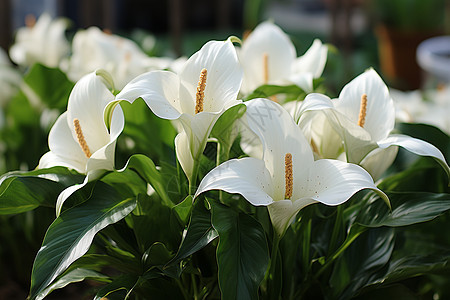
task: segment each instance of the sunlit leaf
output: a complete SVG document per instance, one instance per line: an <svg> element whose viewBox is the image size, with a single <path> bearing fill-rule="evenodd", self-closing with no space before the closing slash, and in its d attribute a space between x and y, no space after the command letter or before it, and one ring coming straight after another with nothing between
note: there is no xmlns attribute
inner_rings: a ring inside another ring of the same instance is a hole
<svg viewBox="0 0 450 300"><path fill-rule="evenodd" d="M54 68L50 68L40 64L34 64L24 78L25 82L28 86L39 98L42 103L44 103L50 108L64 108L67 104L68 97L74 85L61 70Z"/></svg>
<svg viewBox="0 0 450 300"><path fill-rule="evenodd" d="M76 268L66 273L61 276L52 284L41 293L41 296L44 297L54 290L62 288L66 286L71 283L78 282L82 281L86 279L94 279L97 281L109 282L109 277L93 270L80 268Z"/></svg>
<svg viewBox="0 0 450 300"><path fill-rule="evenodd" d="M54 280L59 275L67 269L69 265L83 255L89 248L96 233L110 224L116 223L130 213L136 207L136 199L122 199L116 191L111 187L105 184L98 182L90 198L80 205L63 212L50 226L44 239L42 246L37 255L34 262L31 279L30 299L42 299L42 293Z"/></svg>
<svg viewBox="0 0 450 300"><path fill-rule="evenodd" d="M301 88L296 85L278 86L280 85L262 85L256 89L249 95L244 100L249 100L257 98L268 98L271 96L278 94L286 94L289 101L290 100L300 98L307 95Z"/></svg>

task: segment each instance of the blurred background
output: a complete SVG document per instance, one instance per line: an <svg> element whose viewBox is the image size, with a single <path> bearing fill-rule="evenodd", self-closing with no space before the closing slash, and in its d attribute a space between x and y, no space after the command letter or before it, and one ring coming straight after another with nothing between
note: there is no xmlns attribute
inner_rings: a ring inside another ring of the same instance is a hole
<svg viewBox="0 0 450 300"><path fill-rule="evenodd" d="M155 34L157 45L152 55L169 55L174 57L191 54L197 50L209 39L224 39L231 34L241 37L246 30L251 30L261 21L272 20L290 35L300 56L310 46L313 38L319 38L335 47L330 53L325 74L331 91L339 91L342 85L367 68L372 66L380 72L389 85L404 90L419 89L427 78L416 62L416 48L421 41L433 36L449 34L450 1L444 0L247 0L168 0L164 1L136 0L0 0L0 46L7 50L13 43L16 30L25 24L25 17L31 14L37 17L43 12L47 12L53 17L66 17L72 22L67 35L73 35L78 29L96 26L104 30L131 38L138 36L135 32Z"/></svg>

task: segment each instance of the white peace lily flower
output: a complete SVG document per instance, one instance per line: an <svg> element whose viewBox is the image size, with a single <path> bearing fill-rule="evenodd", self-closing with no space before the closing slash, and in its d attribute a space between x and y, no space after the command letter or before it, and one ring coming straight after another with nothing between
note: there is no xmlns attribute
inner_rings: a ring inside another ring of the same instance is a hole
<svg viewBox="0 0 450 300"><path fill-rule="evenodd" d="M305 206L319 202L328 205L338 205L346 201L359 190L368 188L377 192L387 202L388 197L375 186L371 177L364 169L359 166L341 161L323 159L315 161L309 145L301 130L296 124L288 112L275 102L265 99L256 99L245 102L247 109L245 116L249 129L255 132L261 140L263 145L263 154L262 158L249 157L240 159L232 159L220 165L207 174L201 182L194 197L208 190L221 190L231 193L239 193L254 206L268 206L270 216L277 233L282 236L295 215Z"/></svg>
<svg viewBox="0 0 450 300"><path fill-rule="evenodd" d="M288 36L277 26L270 22L263 22L245 39L239 52L239 56L244 70L244 78L241 90L242 93L247 94L251 92L258 87L265 84L296 84L304 90L308 92L313 91L313 79L320 77L324 69L327 57L327 47L316 39L308 51L302 56L297 58L295 47Z"/></svg>
<svg viewBox="0 0 450 300"><path fill-rule="evenodd" d="M148 57L139 47L136 43L126 38L117 35L105 33L96 27L91 27L85 30L81 30L76 33L73 40L71 60L66 61L62 68L67 72L70 79L75 81L87 74L99 68L104 69L111 74L118 89L122 89L130 80L143 73L155 69L162 69L170 67L171 62L171 58L156 58Z"/></svg>
<svg viewBox="0 0 450 300"><path fill-rule="evenodd" d="M398 121L412 123L422 123L434 126L445 132L446 134L450 135L450 118L448 117L450 114L450 86L444 86L435 90L433 89L427 90L423 93L418 90L406 92L390 89L390 93L396 105L396 118Z"/></svg>
<svg viewBox="0 0 450 300"><path fill-rule="evenodd" d="M307 135L311 138L311 142L322 156L334 156L339 155L339 151L330 151L335 154L326 153L327 148L338 149L344 144L347 161L357 163L366 168L375 178L380 175L395 160L396 150L387 148L400 146L415 154L434 157L450 176L450 170L441 152L434 146L424 141L404 135L391 134L395 124L395 111L394 104L387 87L379 76L373 69L369 69L346 85L341 92L338 99L331 100L326 96L318 94L311 94L307 96L298 113L300 117L299 124L305 131L310 131ZM315 120L317 111L326 115L322 121L318 123L320 130L315 129L307 130L317 125ZM377 148L381 148L375 153L370 153ZM330 141L331 145L323 144Z"/></svg>
<svg viewBox="0 0 450 300"><path fill-rule="evenodd" d="M121 108L118 104L113 110L105 110L109 103L113 101L115 97L105 84L111 82L105 71L100 70L85 76L76 83L69 97L67 110L57 119L49 134L49 151L41 157L38 168L47 168L55 166L62 166L70 168L87 175L83 184L70 187L61 193L57 201L57 215L60 212L63 202L75 191L85 185L88 181L96 179L106 170L113 170L116 140L124 128L124 116Z"/></svg>
<svg viewBox="0 0 450 300"><path fill-rule="evenodd" d="M196 176L195 163L199 158L205 147L207 139L216 121L226 109L241 102L237 98L242 79L242 70L239 64L234 46L230 39L226 41L211 41L207 43L196 53L189 58L179 74L166 71L154 71L143 74L132 80L115 98L119 100L126 100L131 102L140 97L144 100L152 111L161 118L180 121L182 130L175 140L175 144L177 156L184 171L190 180Z"/></svg>
<svg viewBox="0 0 450 300"><path fill-rule="evenodd" d="M22 66L30 66L36 63L41 63L49 67L58 67L62 59L69 54L69 43L64 35L68 25L67 20L61 18L53 20L50 15L43 13L36 22L33 16L27 16L27 27L19 28L16 34L15 42L9 51L12 61Z"/></svg>

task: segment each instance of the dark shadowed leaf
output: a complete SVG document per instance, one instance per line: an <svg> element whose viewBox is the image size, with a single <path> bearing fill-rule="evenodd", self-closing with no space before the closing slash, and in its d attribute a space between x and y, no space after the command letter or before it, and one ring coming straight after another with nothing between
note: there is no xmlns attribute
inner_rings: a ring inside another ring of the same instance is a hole
<svg viewBox="0 0 450 300"><path fill-rule="evenodd" d="M404 226L431 220L437 217L450 209L450 194L440 194L419 192L409 193L392 193L387 193L391 201L392 207L392 213L383 202L372 198L362 208L356 220L356 222L364 226L371 227L391 226L392 227Z"/></svg>
<svg viewBox="0 0 450 300"><path fill-rule="evenodd" d="M258 289L267 269L269 260L269 253L264 230L260 223L250 216L246 214L237 212L229 207L213 202L212 209L212 222L215 229L219 235L219 243L217 249L217 256L219 284L223 299L258 299Z"/></svg>
<svg viewBox="0 0 450 300"><path fill-rule="evenodd" d="M3 175L0 179L0 214L14 214L32 210L40 206L54 207L59 193L67 187L84 181L84 176L61 167L38 170L24 173L16 172L11 172Z"/></svg>
<svg viewBox="0 0 450 300"><path fill-rule="evenodd" d="M126 165L125 169L131 169L137 172L146 182L150 184L166 205L170 207L174 206L167 194L166 187L166 183L163 181L161 173L158 171L155 165L152 160L144 155L136 154L131 157L128 161Z"/></svg>
<svg viewBox="0 0 450 300"><path fill-rule="evenodd" d="M197 199L193 207L190 222L179 249L176 255L167 265L172 265L194 253L201 249L207 245L218 236L217 232L213 227L211 223L211 215L210 211L206 208L203 200Z"/></svg>
<svg viewBox="0 0 450 300"><path fill-rule="evenodd" d="M387 265L391 257L394 246L394 230L390 228L380 228L378 229L371 229L357 239L338 260L334 268L330 281L333 297L335 299L348 299L355 295L358 291L368 284L373 282L373 277L377 275L377 271Z"/></svg>

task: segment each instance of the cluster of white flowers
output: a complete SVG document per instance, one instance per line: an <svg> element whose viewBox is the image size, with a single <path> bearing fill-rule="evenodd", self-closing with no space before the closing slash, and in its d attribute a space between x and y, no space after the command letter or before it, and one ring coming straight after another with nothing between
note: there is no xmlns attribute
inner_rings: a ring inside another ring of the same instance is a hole
<svg viewBox="0 0 450 300"><path fill-rule="evenodd" d="M115 142L126 125L119 101L132 102L139 98L143 99L154 114L163 119L173 120L179 131L174 141L177 158L189 180L194 198L207 190L217 189L240 194L254 205L267 205L273 223L279 235L283 234L290 221L302 207L318 201L332 206L343 203L359 190L368 188L377 192L388 202L386 195L376 187L373 180L379 177L394 160L399 145L416 154L435 157L449 173L449 168L441 152L431 144L402 135L391 135L395 121L395 108L387 87L375 71L370 69L345 86L337 99L332 100L325 95L313 93L313 79L321 77L327 57L327 47L317 39L303 56L297 57L295 48L287 35L277 26L269 22L261 23L239 46L232 37L225 41L210 41L184 62L179 71L167 71L171 62L167 60L155 67L134 43L123 38L106 34L95 28L78 32L74 37L72 55L65 63L64 68L71 79L78 80L68 100L67 111L58 118L49 135L49 152L42 157L38 167L65 166L87 175L84 184L97 177L103 170L113 170ZM239 123L244 143L253 143L253 147L246 147L249 157L230 160L218 166L204 177L196 190L199 163L212 129L221 115L228 109L243 103L247 110ZM309 94L305 99L298 99L288 112L283 106L268 99L239 100L264 84L296 85ZM57 205L58 214L65 199L83 184L66 189L60 196ZM110 91L116 81L120 91L116 96ZM42 30L39 21L32 30ZM21 55L26 58L38 55Z"/></svg>
<svg viewBox="0 0 450 300"><path fill-rule="evenodd" d="M85 75L94 71L99 68L105 69L113 76L116 88L121 89L125 84L138 75L147 71L158 69L176 68L179 62L168 57L148 57L137 44L129 39L103 31L96 27L80 30L75 33L72 42L72 49L64 33L69 25L68 20L61 18L53 20L48 14L42 14L37 21L31 16L27 17L27 26L19 29L16 34L15 42L9 52L12 61L22 67L29 67L36 63L40 63L48 67L61 68L71 80L76 81Z"/></svg>

